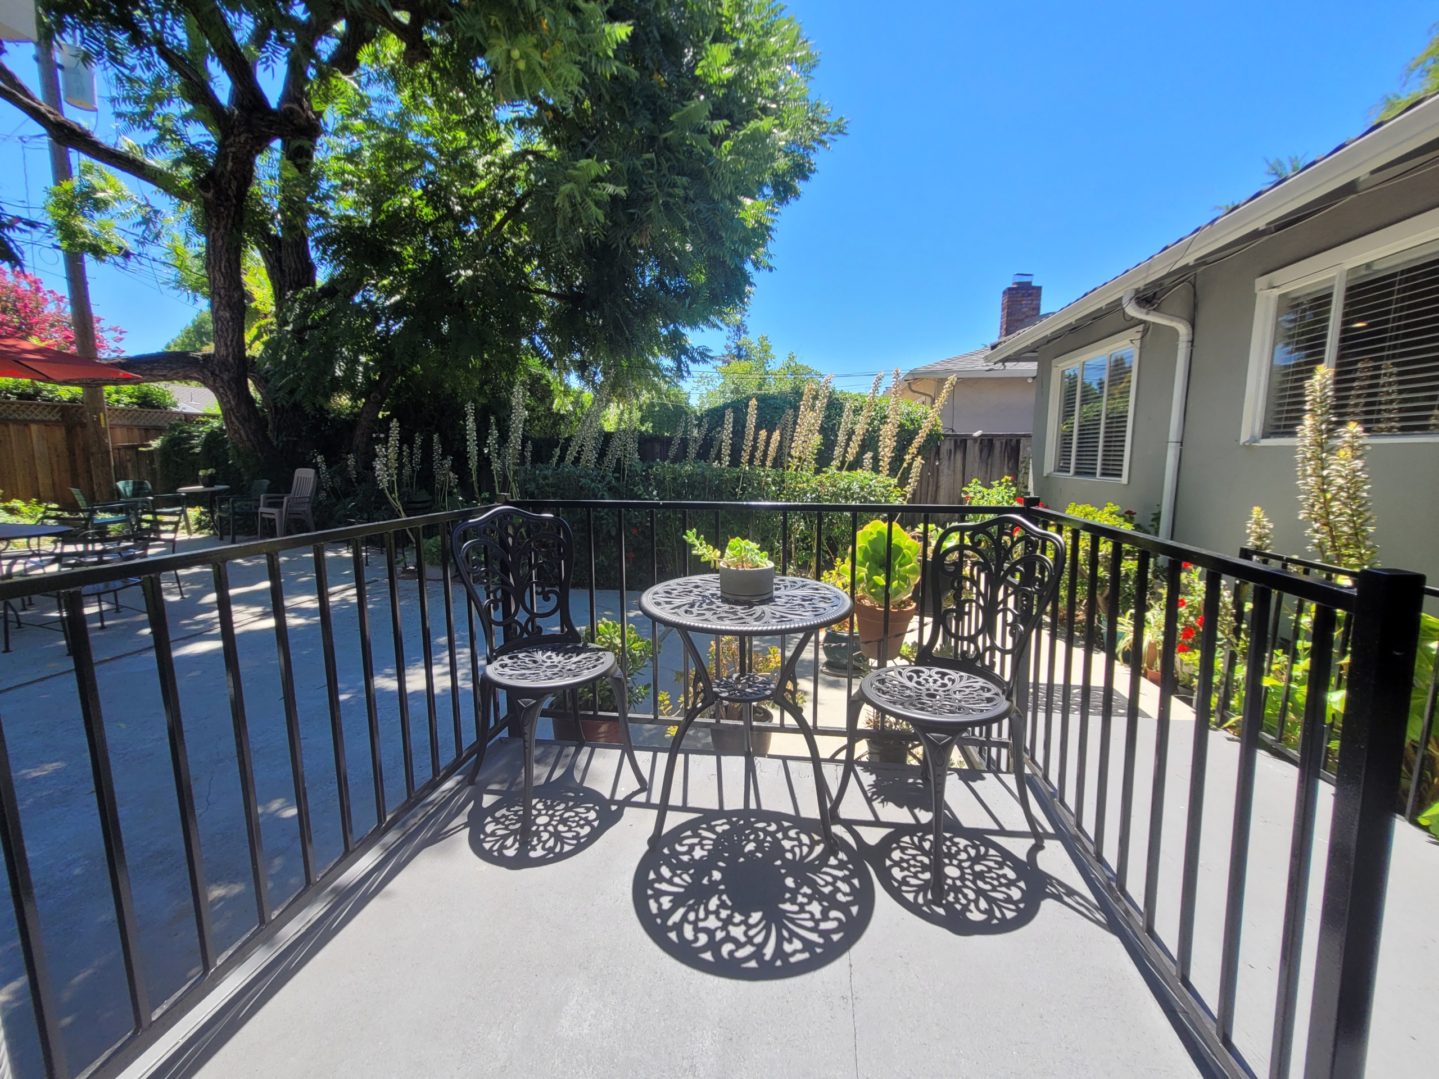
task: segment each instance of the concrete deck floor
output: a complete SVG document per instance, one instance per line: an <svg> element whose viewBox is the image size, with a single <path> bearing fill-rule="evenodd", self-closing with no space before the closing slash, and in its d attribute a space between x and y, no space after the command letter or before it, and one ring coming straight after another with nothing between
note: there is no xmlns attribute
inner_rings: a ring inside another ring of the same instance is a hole
<svg viewBox="0 0 1439 1079"><path fill-rule="evenodd" d="M884 770L847 795L838 857L823 858L809 763L761 757L748 784L744 758L686 755L661 844L647 851L662 756L641 752L652 791L641 794L617 750L543 745L535 831L529 854L518 846L518 748L501 742L486 763L479 789L452 782L382 863L331 889L329 913L276 953L214 1013L138 1062L132 1074L228 1076L399 1075L978 1076L1193 1075L1197 1068L1059 841L1035 849L1007 779L961 771L950 778L949 884L943 908L928 904L923 808L929 798L910 770Z"/></svg>

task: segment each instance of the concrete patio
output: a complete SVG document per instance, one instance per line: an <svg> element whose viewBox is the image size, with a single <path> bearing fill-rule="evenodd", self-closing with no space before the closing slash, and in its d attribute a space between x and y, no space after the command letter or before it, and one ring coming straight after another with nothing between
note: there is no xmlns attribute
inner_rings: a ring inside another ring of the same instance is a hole
<svg viewBox="0 0 1439 1079"><path fill-rule="evenodd" d="M694 1075L893 1076L1192 1075L1196 1067L1060 842L1034 849L1011 789L994 776L952 783L950 805L966 827L946 839L952 872L943 910L921 900L928 873L918 807L929 797L909 771L890 771L851 796L836 858L823 857L808 763L760 758L747 785L743 757L688 756L677 788L685 798L656 851L646 849L662 757L642 754L652 791L636 794L633 777L612 749L544 746L535 837L528 855L518 847L517 751L504 744L485 762L482 791L452 781L374 863L330 888L324 912L225 988L222 998L136 1065L135 1075Z"/></svg>

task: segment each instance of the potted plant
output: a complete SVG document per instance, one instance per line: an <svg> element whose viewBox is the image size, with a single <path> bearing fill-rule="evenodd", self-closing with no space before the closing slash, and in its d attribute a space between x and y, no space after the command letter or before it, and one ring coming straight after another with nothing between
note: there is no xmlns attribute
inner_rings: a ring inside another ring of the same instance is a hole
<svg viewBox="0 0 1439 1079"><path fill-rule="evenodd" d="M868 661L861 648L859 635L854 626L854 617L851 615L825 629L822 644L825 660L824 665L827 670L840 674L861 673L868 669ZM844 558L837 561L831 569L822 575L822 580L848 594L850 590L852 571L850 559Z"/></svg>
<svg viewBox="0 0 1439 1079"><path fill-rule="evenodd" d="M651 684L642 677L649 668L653 652L653 643L632 625L622 626L617 620L601 619L587 635L588 641L613 653L625 678L628 691L628 704L631 710L649 704ZM622 736L618 718L605 718L604 713L615 714L617 709L612 686L608 679L600 679L580 689L578 702L581 710L580 724L585 740L592 742L621 744ZM664 712L669 702L668 693L660 692L659 709ZM568 719L561 719L556 725L561 730ZM586 716L584 712L599 713Z"/></svg>
<svg viewBox="0 0 1439 1079"><path fill-rule="evenodd" d="M917 610L913 593L921 575L920 545L897 524L876 519L863 526L857 534L854 558L855 580L855 619L863 652L872 661L898 658L906 634Z"/></svg>
<svg viewBox="0 0 1439 1079"><path fill-rule="evenodd" d="M200 487L208 487L213 486L216 474L216 470L212 468L199 469L197 473Z"/></svg>
<svg viewBox="0 0 1439 1079"><path fill-rule="evenodd" d="M710 544L693 529L689 529L684 538L697 558L718 570L721 596L727 602L753 605L770 601L773 597L774 579L774 563L768 554L752 541L737 537L730 538L723 552Z"/></svg>
<svg viewBox="0 0 1439 1079"><path fill-rule="evenodd" d="M723 722L709 728L715 752L723 754L740 754L746 751L743 723L744 703L720 702L716 709ZM740 671L740 640L727 637L710 643L708 658L711 675L716 678L734 675ZM783 655L777 646L752 649L749 665L750 671L761 674L777 674L783 665ZM770 747L772 732L767 730L751 731L750 747L755 755L766 755ZM772 715L769 707L763 702L753 704L752 721L761 723L769 721ZM796 699L803 703L804 695L799 694Z"/></svg>
<svg viewBox="0 0 1439 1079"><path fill-rule="evenodd" d="M440 536L436 535L423 538L420 545L424 563L426 579L432 581L440 581L444 579L443 549Z"/></svg>

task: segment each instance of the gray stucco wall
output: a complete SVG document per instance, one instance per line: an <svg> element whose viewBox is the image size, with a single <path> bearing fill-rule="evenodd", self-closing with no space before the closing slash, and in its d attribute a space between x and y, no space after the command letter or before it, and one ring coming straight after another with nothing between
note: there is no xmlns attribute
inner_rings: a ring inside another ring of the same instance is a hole
<svg viewBox="0 0 1439 1079"><path fill-rule="evenodd" d="M1022 378L958 379L945 407L942 419L944 433L1028 434L1032 428L1037 384ZM943 379L915 379L905 383L905 395L916 400L933 400L942 389Z"/></svg>
<svg viewBox="0 0 1439 1079"><path fill-rule="evenodd" d="M1241 425L1254 314L1256 278L1439 206L1439 188L1430 174L1425 174L1360 195L1198 274L1194 354L1176 518L1176 537L1203 547L1232 552L1243 542L1245 520L1252 505L1262 505L1276 525L1276 547L1288 553L1309 553L1298 508L1293 445L1242 444ZM1439 443L1379 438L1371 438L1369 460L1381 563L1420 571L1439 582Z"/></svg>
<svg viewBox="0 0 1439 1079"><path fill-rule="evenodd" d="M1147 529L1161 499L1177 334L1165 327L1149 326L1141 330L1134 377L1134 413L1127 482L1049 475L1052 451L1049 427L1049 401L1056 360L1067 358L1089 346L1133 329L1136 324L1117 311L1041 347L1039 357L1040 391L1036 396L1034 424L1034 470L1036 493L1049 505L1062 510L1072 501L1100 506L1112 500L1122 509L1135 511L1135 521ZM1188 289L1182 289L1162 305L1162 309L1188 318Z"/></svg>
<svg viewBox="0 0 1439 1079"><path fill-rule="evenodd" d="M1195 338L1175 522L1175 538L1200 547L1233 554L1243 542L1245 521L1253 504L1263 506L1276 525L1275 546L1283 552L1310 555L1297 509L1293 445L1242 444L1241 429L1254 315L1256 278L1439 206L1439 188L1427 174L1358 196L1198 273L1192 285L1175 289L1161 306L1165 311L1194 319ZM1049 505L1062 508L1072 500L1099 504L1108 499L1135 511L1137 523L1146 528L1161 496L1177 334L1153 325L1143 331L1136 371L1136 408L1128 483L1047 476L1043 467L1049 463L1048 405L1055 359L1124 331L1134 323L1118 310L1041 348L1034 425L1036 491ZM1439 579L1439 443L1372 439L1369 457L1381 563L1425 572L1433 582Z"/></svg>

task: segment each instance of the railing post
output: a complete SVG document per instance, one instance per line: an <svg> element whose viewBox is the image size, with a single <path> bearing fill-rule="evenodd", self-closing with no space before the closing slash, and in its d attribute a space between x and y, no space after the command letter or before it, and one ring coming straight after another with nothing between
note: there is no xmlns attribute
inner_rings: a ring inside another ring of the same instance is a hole
<svg viewBox="0 0 1439 1079"><path fill-rule="evenodd" d="M1395 820L1424 586L1424 575L1401 570L1367 569L1358 574L1352 629L1349 670L1319 934L1305 1073L1308 1079L1363 1076L1372 1009L1392 834Z"/></svg>

